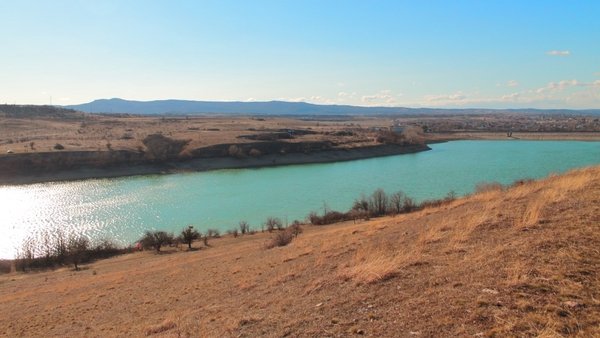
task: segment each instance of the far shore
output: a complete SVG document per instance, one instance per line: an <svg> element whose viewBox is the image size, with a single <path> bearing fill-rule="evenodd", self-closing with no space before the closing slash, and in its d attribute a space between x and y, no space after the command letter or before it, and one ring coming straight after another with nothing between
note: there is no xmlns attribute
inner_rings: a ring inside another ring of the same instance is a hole
<svg viewBox="0 0 600 338"><path fill-rule="evenodd" d="M324 163L337 162L413 153L430 150L427 145L398 146L394 145L370 146L299 153L275 154L267 154L257 157L245 157L241 158L229 157L209 157L159 163L135 164L126 164L102 168L95 168L87 167L50 172L32 174L28 173L13 175L0 176L0 185L22 185L49 182L122 177L144 175L168 174L226 169L237 169L269 167L287 165ZM494 132L449 132L436 134L428 134L427 144L431 144L457 140L551 140L574 141L600 141L600 133L594 132L537 133L533 132L521 133L513 133L511 137L507 137L506 133Z"/></svg>
<svg viewBox="0 0 600 338"><path fill-rule="evenodd" d="M600 132L516 132L512 133L512 136L508 137L506 132L487 132L465 131L460 131L456 132L448 132L436 134L430 139L435 140L449 141L454 140L533 140L576 141L600 141Z"/></svg>
<svg viewBox="0 0 600 338"><path fill-rule="evenodd" d="M20 185L49 182L82 180L87 179L124 177L129 176L166 174L205 171L223 169L236 169L269 167L287 165L324 163L337 162L414 153L431 150L427 145L412 145L408 146L386 145L380 145L348 149L330 150L308 153L266 154L259 157L246 157L242 158L226 157L220 157L200 158L183 161L173 161L157 164L123 165L106 168L83 168L38 174L28 174L6 177L0 176L0 185Z"/></svg>

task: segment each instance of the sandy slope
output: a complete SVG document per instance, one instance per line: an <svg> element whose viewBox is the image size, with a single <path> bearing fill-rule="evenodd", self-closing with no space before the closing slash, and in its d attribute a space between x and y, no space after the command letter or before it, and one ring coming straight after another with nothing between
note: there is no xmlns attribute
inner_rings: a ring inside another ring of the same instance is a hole
<svg viewBox="0 0 600 338"><path fill-rule="evenodd" d="M321 227L310 227L287 247L266 250L263 245L270 237L269 233L215 240L208 249L197 242L198 251L174 251L160 255L149 252L136 253L94 263L77 273L66 268L58 271L0 276L0 336L69 336L104 337L108 336L207 337L305 336L310 337L362 335L396 337L469 336L535 336L550 337L572 335L587 337L600 335L600 166L514 187L506 191L491 191L411 214Z"/></svg>

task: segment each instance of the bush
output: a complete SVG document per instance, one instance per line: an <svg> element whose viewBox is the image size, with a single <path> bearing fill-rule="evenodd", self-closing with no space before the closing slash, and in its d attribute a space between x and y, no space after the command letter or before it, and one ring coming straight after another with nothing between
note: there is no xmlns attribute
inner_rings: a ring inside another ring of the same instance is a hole
<svg viewBox="0 0 600 338"><path fill-rule="evenodd" d="M12 262L8 260L0 260L0 274L7 273L11 272L12 268Z"/></svg>
<svg viewBox="0 0 600 338"><path fill-rule="evenodd" d="M368 213L370 212L369 203L369 201L363 193L360 198L355 200L352 207L352 210L361 211Z"/></svg>
<svg viewBox="0 0 600 338"><path fill-rule="evenodd" d="M163 231L156 231L152 232L148 230L140 240L140 242L143 248L152 248L156 250L156 252L160 252L160 248L165 245L173 244L174 237L173 235Z"/></svg>
<svg viewBox="0 0 600 338"><path fill-rule="evenodd" d="M316 225L325 225L353 219L350 213L343 213L336 211L328 211L322 216L318 216L315 212L311 212L308 217L311 224Z"/></svg>
<svg viewBox="0 0 600 338"><path fill-rule="evenodd" d="M278 218L273 217L269 217L265 223L265 228L266 226L267 231L271 232L276 229L280 230L283 229L283 225L282 221Z"/></svg>
<svg viewBox="0 0 600 338"><path fill-rule="evenodd" d="M242 235L250 232L250 227L248 222L246 221L240 221L239 224L239 228Z"/></svg>
<svg viewBox="0 0 600 338"><path fill-rule="evenodd" d="M253 148L249 151L249 155L253 157L258 157L262 155L261 151L254 148Z"/></svg>
<svg viewBox="0 0 600 338"><path fill-rule="evenodd" d="M78 264L79 264L87 259L87 255L89 251L89 240L85 237L79 236L81 237L70 237L68 244L68 259L74 266L75 270L79 270Z"/></svg>
<svg viewBox="0 0 600 338"><path fill-rule="evenodd" d="M56 150L64 150L65 148L62 144L56 143L54 147L52 147Z"/></svg>
<svg viewBox="0 0 600 338"><path fill-rule="evenodd" d="M206 235L207 237L218 238L220 237L220 231L217 229L208 229L206 233Z"/></svg>
<svg viewBox="0 0 600 338"><path fill-rule="evenodd" d="M152 159L156 159L160 160L164 159L175 158L181 153L190 140L179 140L170 138L165 136L161 134L151 134L143 139L142 143L146 146L147 150L146 154Z"/></svg>
<svg viewBox="0 0 600 338"><path fill-rule="evenodd" d="M240 158L243 157L243 152L241 148L236 145L230 145L228 149L228 155L232 157Z"/></svg>
<svg viewBox="0 0 600 338"><path fill-rule="evenodd" d="M402 191L398 191L398 192L392 194L389 198L389 211L394 214L398 214L403 212L403 209L404 201L407 197Z"/></svg>
<svg viewBox="0 0 600 338"><path fill-rule="evenodd" d="M303 230L299 221L295 220L289 227L288 230L296 237L303 232Z"/></svg>
<svg viewBox="0 0 600 338"><path fill-rule="evenodd" d="M97 244L92 245L87 237L82 236L70 235L67 240L60 230L49 231L44 231L37 237L30 237L25 240L18 251L17 256L14 262L17 270L25 272L28 270L50 268L67 264L73 264L78 271L79 264L92 261L98 259L106 258L121 254L131 250L121 248L112 242L106 239L100 240Z"/></svg>
<svg viewBox="0 0 600 338"><path fill-rule="evenodd" d="M228 229L227 234L231 235L235 238L237 238L239 234L238 229L237 231L237 227L236 229L229 230Z"/></svg>
<svg viewBox="0 0 600 338"><path fill-rule="evenodd" d="M294 234L289 230L285 230L287 231L278 232L271 240L266 246L267 249L272 249L270 248L285 246L289 244L293 240L294 236Z"/></svg>
<svg viewBox="0 0 600 338"><path fill-rule="evenodd" d="M182 243L184 243L188 244L188 248L192 250L192 242L195 240L199 239L201 235L198 231L196 231L192 225L189 225L188 227L183 230L182 231L179 238Z"/></svg>
<svg viewBox="0 0 600 338"><path fill-rule="evenodd" d="M388 202L388 198L386 194L383 189L379 188L373 192L370 198L369 203L369 208L373 216L381 216L387 213Z"/></svg>

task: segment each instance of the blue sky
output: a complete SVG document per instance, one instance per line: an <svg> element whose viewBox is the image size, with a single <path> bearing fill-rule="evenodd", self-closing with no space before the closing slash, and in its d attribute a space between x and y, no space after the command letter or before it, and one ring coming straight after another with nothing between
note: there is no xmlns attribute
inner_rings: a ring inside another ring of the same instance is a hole
<svg viewBox="0 0 600 338"><path fill-rule="evenodd" d="M78 1L56 0L52 1L0 0L0 103L75 104L102 98L118 97L139 100L174 98L197 100L256 101L279 100L371 106L450 107L475 107L600 108L600 1L337 1L333 0L257 1L138 1L128 0Z"/></svg>

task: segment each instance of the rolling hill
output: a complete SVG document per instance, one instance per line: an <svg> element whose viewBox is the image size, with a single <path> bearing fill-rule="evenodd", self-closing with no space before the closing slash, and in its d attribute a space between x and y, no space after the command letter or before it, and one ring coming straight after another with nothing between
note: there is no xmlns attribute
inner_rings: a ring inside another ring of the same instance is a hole
<svg viewBox="0 0 600 338"><path fill-rule="evenodd" d="M567 110L509 109L505 110L483 109L449 109L427 108L383 107L368 107L344 105L323 105L300 102L271 101L265 102L231 102L176 100L135 101L114 98L112 99L100 99L84 104L64 106L68 108L89 113L111 113L157 115L162 114L238 114L261 115L408 115L431 114L445 115L452 114L518 113L573 114L600 114L600 110Z"/></svg>

